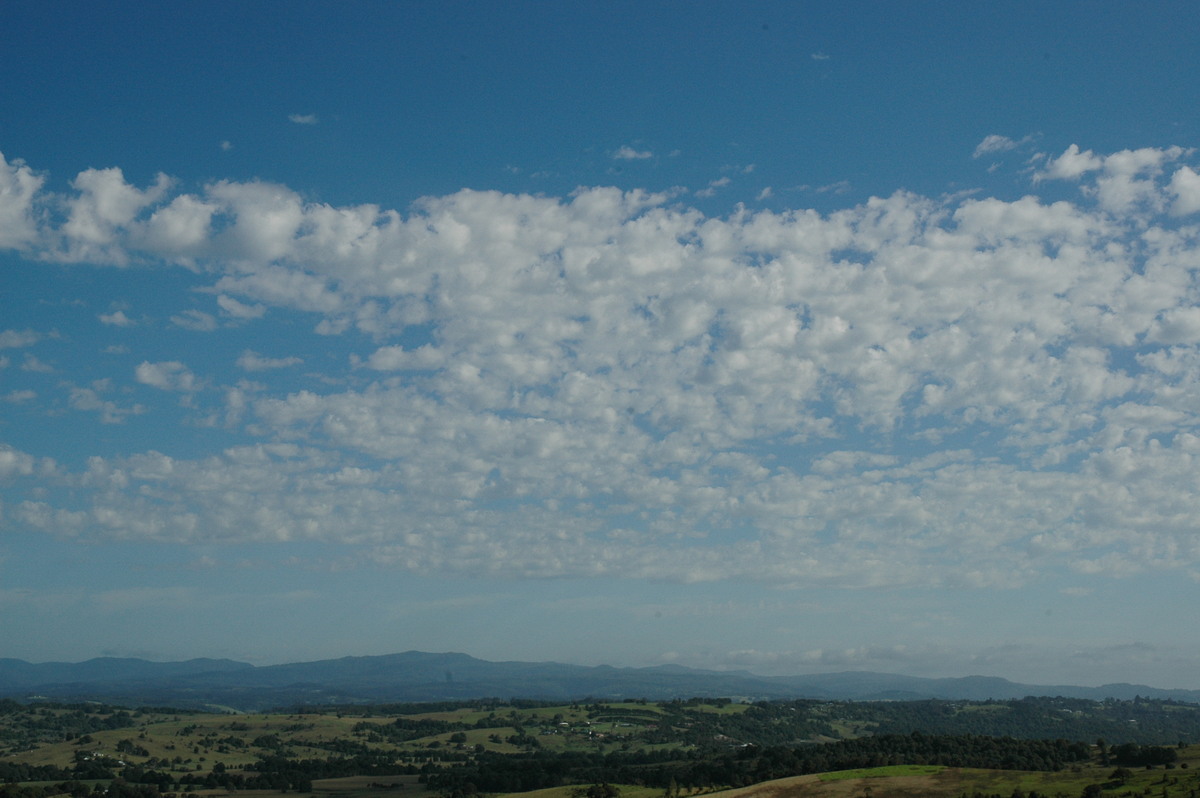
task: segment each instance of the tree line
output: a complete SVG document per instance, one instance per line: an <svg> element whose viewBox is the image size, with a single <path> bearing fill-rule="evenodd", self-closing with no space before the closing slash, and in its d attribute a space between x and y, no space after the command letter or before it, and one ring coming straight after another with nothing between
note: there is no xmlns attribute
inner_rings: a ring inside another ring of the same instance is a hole
<svg viewBox="0 0 1200 798"><path fill-rule="evenodd" d="M905 735L888 734L815 745L757 747L748 745L734 751L704 754L696 751L683 758L679 752L588 754L569 753L518 755L481 754L472 761L433 772L426 777L429 786L448 796L465 796L480 792L517 792L575 784L600 783L626 783L666 789L671 783L684 788L740 787L793 775L902 764L923 764L994 769L1055 771L1090 758L1092 749L1087 744L1065 740L1032 740L974 735L935 735L916 732Z"/></svg>

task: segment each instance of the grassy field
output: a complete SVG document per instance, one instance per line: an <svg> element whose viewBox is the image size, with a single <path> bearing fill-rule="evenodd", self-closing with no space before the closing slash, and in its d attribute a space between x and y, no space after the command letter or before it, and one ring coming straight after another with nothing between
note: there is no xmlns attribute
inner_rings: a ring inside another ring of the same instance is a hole
<svg viewBox="0 0 1200 798"><path fill-rule="evenodd" d="M1111 766L1091 765L1054 772L987 770L930 766L895 766L808 775L767 782L749 787L712 793L710 798L958 798L976 794L1010 796L1017 790L1026 795L1035 792L1050 798L1078 798L1089 785L1099 784L1106 798L1125 796L1154 796L1158 798L1194 798L1200 794L1200 745L1182 749L1177 767L1134 770L1127 783L1117 784L1109 778L1115 768Z"/></svg>
<svg viewBox="0 0 1200 798"><path fill-rule="evenodd" d="M385 768L395 765L397 774L314 780L311 793L318 798L426 798L430 795L414 774L401 775L406 764L436 763L447 752L462 756L480 749L506 753L534 750L529 745L551 752L582 750L605 753L633 743L639 749L682 746L637 739L637 733L687 721L680 714L643 702L614 702L588 706L572 705L526 708L467 709L404 716L404 722L431 721L438 733L421 736L424 726L397 727L397 717L348 708L300 714L211 714L140 711L126 717L133 725L65 740L51 735L36 745L2 752L4 761L67 768L80 757L94 754L171 773L176 778L207 775L219 764L235 772L265 756L278 752L292 759L331 757L340 749L385 753ZM1048 798L1076 798L1090 785L1103 785L1103 798L1200 798L1200 745L1177 750L1180 758L1173 768L1135 769L1124 784L1113 780L1114 765L1087 764L1056 772L980 770L919 765L841 771L788 778L739 789L708 792L719 798L950 798L1037 793ZM747 709L739 704L690 705L711 717L727 717ZM620 798L662 798L664 790L621 784ZM569 786L510 796L514 798L573 798ZM223 798L230 793L194 785L185 794L202 798ZM47 707L30 710L47 723L68 709ZM280 793L244 789L239 798L276 798ZM398 728L408 729L415 738L407 741L394 734ZM697 794L684 791L680 798Z"/></svg>
<svg viewBox="0 0 1200 798"><path fill-rule="evenodd" d="M850 779L887 778L935 775L947 769L943 766L933 765L897 765L874 768L856 769L819 774L820 781L840 781Z"/></svg>
<svg viewBox="0 0 1200 798"><path fill-rule="evenodd" d="M1135 798L1143 795L1158 798L1195 798L1200 795L1200 745L1179 750L1180 758L1175 767L1134 770L1126 783L1118 784L1110 779L1115 766L1094 764L1053 772L972 769L925 765L905 765L850 770L791 777L742 788L698 793L680 792L681 798L702 794L707 798L958 798L976 795L1010 797L1017 791L1027 796L1034 793L1051 798L1078 798L1089 785L1102 785L1101 798ZM496 798L573 798L571 786L529 792L507 794ZM664 790L628 785L614 785L620 788L620 798L663 798ZM342 794L328 793L331 798L348 798ZM352 798L368 798L364 793Z"/></svg>
<svg viewBox="0 0 1200 798"><path fill-rule="evenodd" d="M85 738L68 742L48 743L18 755L20 761L35 765L51 764L65 767L73 763L77 751L98 752L121 760L139 764L153 758L176 761L178 768L207 773L218 760L230 768L254 762L265 747L252 744L255 739L274 736L302 756L317 756L321 751L320 744L339 739L354 739L353 727L368 717L340 717L334 714L290 715L186 715L144 714L136 727L93 732ZM119 750L123 740L147 753L133 754ZM388 723L392 718L379 717L374 719L380 723Z"/></svg>
<svg viewBox="0 0 1200 798"><path fill-rule="evenodd" d="M1010 798L1017 790L1027 796L1035 792L1048 798L1078 798L1089 785L1101 785L1103 798L1150 796L1157 798L1193 798L1200 795L1200 745L1179 750L1180 758L1176 768L1135 769L1126 784L1112 782L1113 766L1091 765L1055 772L988 770L922 765L906 765L841 771L792 777L741 788L706 793L704 798L958 798L977 794ZM527 793L511 794L504 798L572 798L569 787ZM662 798L664 791L621 785L621 798Z"/></svg>
<svg viewBox="0 0 1200 798"><path fill-rule="evenodd" d="M537 740L538 747L551 751L588 750L604 753L616 749L640 731L661 721L662 712L656 705L614 701L588 709L575 705L489 711L470 709L405 716L409 721L429 720L463 725L457 729L401 741L388 734L397 717L366 714L352 709L303 714L262 714L138 713L133 727L93 732L76 740L44 742L30 749L6 753L18 761L34 765L70 766L79 752L99 754L140 766L151 760L170 761L170 773L207 773L219 762L232 769L255 762L261 755L282 749L295 758L330 756L329 744L340 740L368 744L374 750L391 751L401 758L436 747L450 751L480 748L500 753L517 753L523 747L508 740L522 733ZM744 705L719 706L709 705L694 708L718 714L744 711Z"/></svg>

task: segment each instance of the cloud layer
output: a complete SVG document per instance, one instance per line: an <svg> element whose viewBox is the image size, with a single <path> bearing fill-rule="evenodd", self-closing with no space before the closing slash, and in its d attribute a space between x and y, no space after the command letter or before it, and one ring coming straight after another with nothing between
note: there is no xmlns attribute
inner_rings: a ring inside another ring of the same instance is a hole
<svg viewBox="0 0 1200 798"><path fill-rule="evenodd" d="M61 196L23 162L0 160L0 244L31 259L131 268L185 268L206 275L214 313L180 310L178 325L211 331L221 317L246 326L247 343L237 369L267 379L313 362L310 351L265 358L254 351L254 331L279 308L309 314L317 331L353 341L355 387L286 389L197 370L180 358L136 365L124 380L185 395L197 413L253 435L259 441L193 458L156 450L125 458L94 457L84 472L70 473L10 447L0 450L0 475L9 485L5 517L57 535L173 541L318 541L351 544L355 556L400 569L509 576L612 575L672 580L750 579L785 585L1019 585L1064 572L1116 575L1200 566L1200 429L1199 179L1180 147L1099 154L1074 147L1036 162L1033 187L1074 192L1068 199L929 198L901 192L828 214L805 210L706 216L670 195L589 187L562 198L467 190L421 200L408 212L310 202L282 185L222 181L182 194L165 175L144 189L128 184L119 168L85 170ZM37 332L0 332L11 346L35 345ZM1010 150L1010 139L986 138L976 154ZM50 482L71 492L36 496L31 485Z"/></svg>

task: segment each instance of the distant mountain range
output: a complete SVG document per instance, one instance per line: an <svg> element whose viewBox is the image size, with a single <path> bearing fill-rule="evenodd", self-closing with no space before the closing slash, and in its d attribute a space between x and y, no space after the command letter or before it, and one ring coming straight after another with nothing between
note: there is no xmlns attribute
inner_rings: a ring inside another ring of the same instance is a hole
<svg viewBox="0 0 1200 798"><path fill-rule="evenodd" d="M140 706L219 707L248 711L308 704L336 704L449 701L488 697L557 700L639 698L654 700L699 697L750 699L809 698L831 700L1009 699L1030 696L1057 696L1094 699L1147 697L1200 703L1200 690L1164 689L1132 684L1112 684L1099 687L1017 684L1001 678L977 676L935 679L871 672L849 672L777 677L762 677L745 671L713 671L674 666L635 668L572 665L549 662L490 662L459 653L409 652L388 655L356 657L259 667L231 660L203 659L164 663L124 658L98 658L79 663L31 663L15 659L0 659L0 696L17 699L94 700Z"/></svg>

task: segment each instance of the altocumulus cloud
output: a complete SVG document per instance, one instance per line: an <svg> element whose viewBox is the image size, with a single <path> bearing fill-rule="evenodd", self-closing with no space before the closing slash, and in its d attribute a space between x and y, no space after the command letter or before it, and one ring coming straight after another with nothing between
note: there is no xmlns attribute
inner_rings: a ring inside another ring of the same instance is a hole
<svg viewBox="0 0 1200 798"><path fill-rule="evenodd" d="M363 558L394 568L511 576L619 574L685 581L746 578L786 585L1015 585L1062 571L1118 575L1159 568L1200 567L1200 352L1198 180L1179 147L1098 154L1074 148L1040 161L1035 182L1069 188L1071 199L930 198L902 192L828 214L807 210L748 212L713 218L656 193L587 187L564 199L469 190L422 200L407 212L306 202L285 186L223 181L183 194L164 176L147 189L128 185L119 170L87 170L66 197L45 192L42 179L20 161L0 163L0 244L35 258L102 265L173 264L203 273L222 308L251 326L270 324L270 307L309 315L315 329L355 341L355 386L242 390L176 361L143 362L131 378L163 390L195 393L192 401L263 439L190 460L158 452L91 458L84 472L36 471L34 454L0 450L0 475L29 497L6 504L6 519L51 533L189 542L307 540L345 543ZM265 372L301 362L244 352L241 368ZM39 479L71 488L58 494L33 489ZM984 151L1004 150L1008 140L991 139Z"/></svg>
<svg viewBox="0 0 1200 798"><path fill-rule="evenodd" d="M654 153L644 150L637 150L628 145L624 145L612 154L612 158L618 160L642 160L652 158Z"/></svg>

